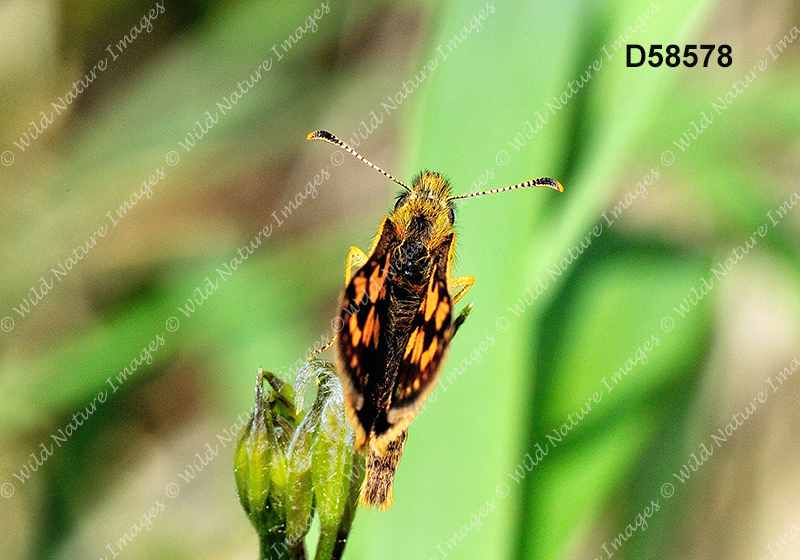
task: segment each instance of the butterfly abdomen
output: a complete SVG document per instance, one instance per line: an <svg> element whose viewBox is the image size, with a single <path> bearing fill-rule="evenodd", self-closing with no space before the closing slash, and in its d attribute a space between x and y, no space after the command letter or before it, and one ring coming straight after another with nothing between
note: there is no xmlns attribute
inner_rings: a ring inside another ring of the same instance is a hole
<svg viewBox="0 0 800 560"><path fill-rule="evenodd" d="M361 416L365 430L370 434L370 438L380 437L392 427L387 418L387 411L391 405L393 392L398 370L410 335L412 322L425 294L425 284L417 285L411 282L393 282L386 288L389 301L384 328L385 342L385 353L382 362L382 370L371 376L371 382L367 385L365 402L375 404Z"/></svg>
<svg viewBox="0 0 800 560"><path fill-rule="evenodd" d="M391 504L393 500L393 483L396 470L403 452L404 446L407 439L407 431L403 431L398 437L388 444L385 450L376 449L372 443L367 453L366 464L366 472L360 495L360 501L363 506L370 507L377 507L382 510L386 510Z"/></svg>

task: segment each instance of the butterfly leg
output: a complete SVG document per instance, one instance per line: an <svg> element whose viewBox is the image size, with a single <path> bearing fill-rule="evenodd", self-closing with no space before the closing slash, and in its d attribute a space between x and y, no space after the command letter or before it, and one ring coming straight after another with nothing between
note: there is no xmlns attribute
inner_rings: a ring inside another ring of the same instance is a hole
<svg viewBox="0 0 800 560"><path fill-rule="evenodd" d="M347 257L345 275L345 285L348 285L352 277L353 270L361 267L367 260L367 255L357 247L351 246Z"/></svg>
<svg viewBox="0 0 800 560"><path fill-rule="evenodd" d="M474 277L470 276L461 276L463 277L453 278L448 281L448 288L452 294L453 304L457 303L469 290L475 282Z"/></svg>
<svg viewBox="0 0 800 560"><path fill-rule="evenodd" d="M467 293L474 283L474 277L470 276L464 276L456 278L450 279L448 283L448 287L452 295L454 305L457 302ZM466 319L472 308L472 302L461 311L461 312L454 322L453 327L453 336Z"/></svg>
<svg viewBox="0 0 800 560"><path fill-rule="evenodd" d="M333 344L336 339L336 335L334 335L327 344L323 347L319 349L315 350L312 351L311 356L315 356L320 354L328 350Z"/></svg>

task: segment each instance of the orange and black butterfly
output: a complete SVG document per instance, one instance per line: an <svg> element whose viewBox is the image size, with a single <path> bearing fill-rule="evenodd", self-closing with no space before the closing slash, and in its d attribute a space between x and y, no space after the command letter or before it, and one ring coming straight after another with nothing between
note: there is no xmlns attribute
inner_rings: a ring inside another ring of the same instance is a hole
<svg viewBox="0 0 800 560"><path fill-rule="evenodd" d="M408 427L437 381L443 360L454 333L469 311L471 303L454 322L451 308L467 293L475 280L472 276L451 277L455 243L453 200L527 187L548 187L563 193L563 186L552 178L540 178L503 188L452 196L449 183L440 174L426 171L419 174L410 187L364 158L328 131L317 131L308 135L308 140L323 140L342 148L404 188L398 198L393 212L383 220L368 256L356 247L351 247L346 264L346 289L341 303L340 330L337 341L338 374L343 384L347 413L356 435L355 448L367 452L367 469L361 492L362 505L386 509L392 502L394 475L405 445Z"/></svg>

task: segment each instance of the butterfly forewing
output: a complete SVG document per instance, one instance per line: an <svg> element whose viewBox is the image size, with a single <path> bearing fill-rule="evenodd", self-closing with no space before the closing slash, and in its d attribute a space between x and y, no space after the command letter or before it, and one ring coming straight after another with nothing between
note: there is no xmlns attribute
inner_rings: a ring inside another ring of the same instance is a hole
<svg viewBox="0 0 800 560"><path fill-rule="evenodd" d="M345 290L341 313L342 328L339 339L340 375L343 379L346 396L350 405L347 410L355 414L356 419L351 418L357 433L357 445L363 445L376 413L374 403L364 401L369 383L379 381L374 376L384 376L386 369L387 345L384 321L388 315L389 299L388 295L389 261L391 250L397 243L396 229L391 220L385 218L380 230L378 241L364 265L356 271Z"/></svg>

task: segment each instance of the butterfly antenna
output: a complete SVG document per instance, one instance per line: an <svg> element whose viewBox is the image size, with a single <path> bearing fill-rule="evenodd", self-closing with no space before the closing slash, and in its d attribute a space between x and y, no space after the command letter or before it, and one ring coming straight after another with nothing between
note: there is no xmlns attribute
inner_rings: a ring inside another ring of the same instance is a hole
<svg viewBox="0 0 800 560"><path fill-rule="evenodd" d="M311 133L307 136L307 140L323 140L339 147L343 149L382 174L386 177L403 187L410 192L411 188L406 184L393 176L362 156L343 142L337 137L331 133L326 131L319 130Z"/></svg>
<svg viewBox="0 0 800 560"><path fill-rule="evenodd" d="M559 192L563 192L563 187L561 183L554 179L547 177L542 177L521 183L505 187L478 192L468 193L450 197L449 200L464 199L511 190L528 187L546 187L551 188Z"/></svg>

